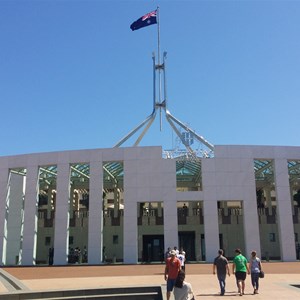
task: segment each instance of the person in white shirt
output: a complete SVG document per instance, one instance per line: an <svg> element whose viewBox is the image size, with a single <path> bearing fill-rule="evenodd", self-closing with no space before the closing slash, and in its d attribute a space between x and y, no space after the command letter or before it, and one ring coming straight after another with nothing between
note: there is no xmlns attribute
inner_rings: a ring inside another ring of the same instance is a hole
<svg viewBox="0 0 300 300"><path fill-rule="evenodd" d="M174 291L174 296L175 300L190 300L188 299L194 300L194 297L192 288L191 284L185 281L184 282L185 276L185 275L184 271L180 270L177 277L175 284Z"/></svg>
<svg viewBox="0 0 300 300"><path fill-rule="evenodd" d="M181 250L177 256L178 260L179 259L181 263L181 268L185 273L185 259L186 261L185 255L182 250Z"/></svg>

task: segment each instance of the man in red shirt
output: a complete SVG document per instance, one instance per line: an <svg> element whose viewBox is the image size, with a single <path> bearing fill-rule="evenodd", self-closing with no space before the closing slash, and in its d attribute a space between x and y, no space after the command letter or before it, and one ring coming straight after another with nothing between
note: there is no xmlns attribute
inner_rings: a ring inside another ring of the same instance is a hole
<svg viewBox="0 0 300 300"><path fill-rule="evenodd" d="M167 300L171 299L170 298L171 293L173 290L176 280L178 273L179 272L181 268L181 264L180 260L176 257L176 251L174 250L173 249L170 253L171 256L166 260L165 273L164 275L167 282Z"/></svg>

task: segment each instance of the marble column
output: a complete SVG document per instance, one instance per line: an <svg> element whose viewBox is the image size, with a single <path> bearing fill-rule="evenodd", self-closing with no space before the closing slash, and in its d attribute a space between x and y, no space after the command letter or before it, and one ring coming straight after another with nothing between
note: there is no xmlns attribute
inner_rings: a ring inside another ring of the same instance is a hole
<svg viewBox="0 0 300 300"><path fill-rule="evenodd" d="M21 264L24 265L36 265L36 249L37 237L38 215L38 209L37 211L38 203L38 166L34 165L27 168L25 193L24 212L23 238Z"/></svg>
<svg viewBox="0 0 300 300"><path fill-rule="evenodd" d="M0 168L0 251L1 265L5 265L6 259L6 239L7 229L5 225L6 221L6 208L7 204L8 184L8 172L9 174L8 168Z"/></svg>
<svg viewBox="0 0 300 300"><path fill-rule="evenodd" d="M100 264L103 260L103 174L102 161L95 161L90 163L90 178L89 185L90 183L89 192L89 213L88 236L88 264Z"/></svg>
<svg viewBox="0 0 300 300"><path fill-rule="evenodd" d="M294 234L294 229L292 213L292 209L290 195L289 179L287 163L287 159L275 159L275 183L276 193L277 207L278 229L280 242L281 252L281 259L284 261L295 261L296 259L295 241Z"/></svg>
<svg viewBox="0 0 300 300"><path fill-rule="evenodd" d="M69 241L69 220L70 198L70 167L69 163L59 163L57 166L57 190L56 199L55 218L54 249L54 265L63 265L67 264L68 259L67 255L68 253Z"/></svg>

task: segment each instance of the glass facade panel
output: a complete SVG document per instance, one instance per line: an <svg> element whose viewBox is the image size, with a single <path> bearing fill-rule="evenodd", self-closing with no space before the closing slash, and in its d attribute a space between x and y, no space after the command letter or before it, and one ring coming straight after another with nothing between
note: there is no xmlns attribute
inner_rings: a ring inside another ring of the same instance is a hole
<svg viewBox="0 0 300 300"><path fill-rule="evenodd" d="M69 219L69 237L72 237L72 245L69 243L68 263L72 264L77 263L79 264L84 263L88 263L88 248L87 250L88 242L88 234L89 212L89 190L90 172L90 168L89 164L82 163L80 164L74 164L70 165L70 196Z"/></svg>
<svg viewBox="0 0 300 300"><path fill-rule="evenodd" d="M137 204L137 214L138 236L138 262L164 262L164 233L163 202L142 202Z"/></svg>
<svg viewBox="0 0 300 300"><path fill-rule="evenodd" d="M57 173L57 165L51 166L39 166L38 205L38 218L37 237L36 260L36 264L46 264L53 265L54 245L54 233L55 219L56 197Z"/></svg>
<svg viewBox="0 0 300 300"><path fill-rule="evenodd" d="M3 248L3 263L6 265L20 265L22 262L22 245L23 237L24 217L24 213L26 185L26 180L27 170L22 168L17 169L10 169L9 174L8 191L6 199L4 231Z"/></svg>
<svg viewBox="0 0 300 300"><path fill-rule="evenodd" d="M186 254L186 261L204 261L205 259L204 229L203 202L204 201L181 201L177 203L177 209L178 231L179 242L178 249L183 250Z"/></svg>
<svg viewBox="0 0 300 300"><path fill-rule="evenodd" d="M289 160L288 163L288 168L289 180L291 195L291 201L293 216L294 231L295 239L295 243L296 255L297 259L300 259L300 244L298 238L300 234L300 161L298 160Z"/></svg>
<svg viewBox="0 0 300 300"><path fill-rule="evenodd" d="M276 260L281 259L280 246L278 236L277 204L276 201L276 192L274 174L274 161L271 159L254 159L254 167L256 187L256 197L259 220L260 241L261 245L261 254L262 258L267 260L272 259ZM274 238L271 242L270 233Z"/></svg>
<svg viewBox="0 0 300 300"><path fill-rule="evenodd" d="M196 159L183 157L184 158L177 158L176 161L176 175L177 191L181 192L188 191L200 191L202 190L202 186L201 163L201 159L199 158L194 158Z"/></svg>
<svg viewBox="0 0 300 300"><path fill-rule="evenodd" d="M103 262L123 262L123 234L124 190L124 169L123 162L119 161L112 161L108 162L103 162L103 221Z"/></svg>
<svg viewBox="0 0 300 300"><path fill-rule="evenodd" d="M244 254L245 250L244 229L244 220L243 201L235 201L218 201L218 208L219 230L219 236L220 248L224 250L224 255L231 260L234 256L234 251L236 248L240 248Z"/></svg>

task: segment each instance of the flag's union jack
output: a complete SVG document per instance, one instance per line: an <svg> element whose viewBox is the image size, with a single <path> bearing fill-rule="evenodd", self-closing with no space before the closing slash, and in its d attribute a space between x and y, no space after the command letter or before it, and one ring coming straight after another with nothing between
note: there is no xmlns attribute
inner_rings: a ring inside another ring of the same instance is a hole
<svg viewBox="0 0 300 300"><path fill-rule="evenodd" d="M141 28L147 26L158 23L157 22L157 10L148 13L140 18L136 21L132 23L130 27L133 31Z"/></svg>
<svg viewBox="0 0 300 300"><path fill-rule="evenodd" d="M144 21L152 17L155 17L156 18L157 11L155 11L157 10L153 11L149 13L148 13L142 17L142 21Z"/></svg>

